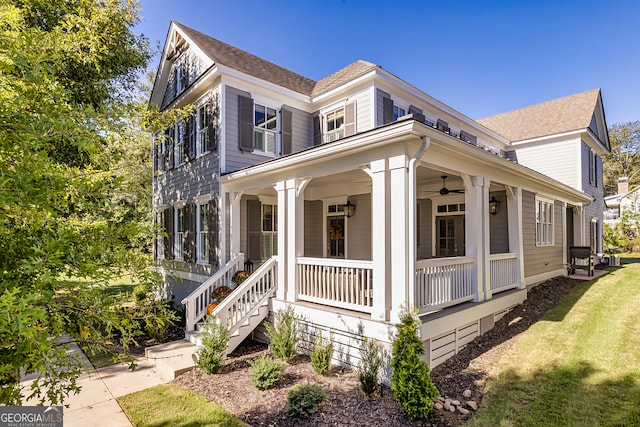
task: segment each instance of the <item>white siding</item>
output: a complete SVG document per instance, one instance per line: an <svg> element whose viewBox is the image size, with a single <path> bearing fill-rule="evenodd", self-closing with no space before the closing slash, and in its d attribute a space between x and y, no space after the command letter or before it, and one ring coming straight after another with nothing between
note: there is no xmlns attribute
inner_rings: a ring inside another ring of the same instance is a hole
<svg viewBox="0 0 640 427"><path fill-rule="evenodd" d="M578 181L579 174L575 169L581 166L578 158L580 139L570 139L572 140L554 142L546 144L516 148L515 154L518 163L527 167L535 170L565 184L580 190L580 183Z"/></svg>
<svg viewBox="0 0 640 427"><path fill-rule="evenodd" d="M346 219L347 223L347 239L348 251L347 258L355 260L372 260L372 231L371 194L362 194L364 195L350 196L349 200L357 206L354 215L350 218Z"/></svg>
<svg viewBox="0 0 640 427"><path fill-rule="evenodd" d="M371 90L366 90L349 97L349 102L356 101L356 133L363 132L372 129L374 125L371 120L372 116L372 109L375 101L371 99Z"/></svg>

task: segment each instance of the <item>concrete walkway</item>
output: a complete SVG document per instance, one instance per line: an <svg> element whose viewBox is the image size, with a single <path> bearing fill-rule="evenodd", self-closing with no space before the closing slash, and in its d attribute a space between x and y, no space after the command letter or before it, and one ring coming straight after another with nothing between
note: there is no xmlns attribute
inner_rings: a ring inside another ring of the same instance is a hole
<svg viewBox="0 0 640 427"><path fill-rule="evenodd" d="M69 407L63 409L63 423L65 427L84 427L88 426L111 427L131 427L131 423L121 408L116 399L121 396L168 382L174 379L175 375L160 363L156 367L156 362L161 359L147 358L141 358L136 361L138 367L133 371L129 370L128 365L120 364L97 369L94 369L84 354L77 345L72 343L69 357L74 357L81 361L87 371L79 378L77 384L82 388L79 394L69 396L65 402ZM178 358L188 362L193 367L191 356L195 346L181 346L179 356L169 355L164 359L170 360ZM27 392L31 383L35 377L24 377L21 384ZM38 401L24 401L23 405L35 405Z"/></svg>

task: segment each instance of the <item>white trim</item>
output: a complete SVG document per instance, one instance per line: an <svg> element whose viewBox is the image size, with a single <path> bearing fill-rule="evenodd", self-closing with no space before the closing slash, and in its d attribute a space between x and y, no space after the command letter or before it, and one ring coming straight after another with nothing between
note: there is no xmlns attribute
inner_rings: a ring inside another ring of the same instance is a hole
<svg viewBox="0 0 640 427"><path fill-rule="evenodd" d="M196 204L200 204L205 203L213 199L216 196L212 193L195 197L194 201Z"/></svg>
<svg viewBox="0 0 640 427"><path fill-rule="evenodd" d="M210 276L204 275L178 270L168 270L170 269L166 270L171 272L168 274L180 277L182 279L197 282L202 283L207 280Z"/></svg>

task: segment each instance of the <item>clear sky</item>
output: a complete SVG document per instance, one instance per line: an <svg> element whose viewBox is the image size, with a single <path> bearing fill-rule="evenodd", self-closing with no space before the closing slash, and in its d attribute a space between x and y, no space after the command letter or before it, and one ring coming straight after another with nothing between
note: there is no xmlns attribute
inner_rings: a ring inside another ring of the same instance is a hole
<svg viewBox="0 0 640 427"><path fill-rule="evenodd" d="M360 58L375 63L412 85L470 117L476 119L599 87L602 91L607 124L640 120L640 0L398 0L394 1L358 0L141 0L142 20L137 29L161 50L171 19L317 81Z"/></svg>

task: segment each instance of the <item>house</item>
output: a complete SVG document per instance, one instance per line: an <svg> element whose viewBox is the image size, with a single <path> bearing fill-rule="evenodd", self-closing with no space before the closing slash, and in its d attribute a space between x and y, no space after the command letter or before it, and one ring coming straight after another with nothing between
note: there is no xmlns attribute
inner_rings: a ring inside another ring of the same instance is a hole
<svg viewBox="0 0 640 427"><path fill-rule="evenodd" d="M605 205L604 218L605 223L612 225L617 224L623 214L637 211L640 194L638 191L640 187L629 190L629 177L620 177L618 180L618 190L616 194L605 197L604 200Z"/></svg>
<svg viewBox="0 0 640 427"><path fill-rule="evenodd" d="M472 339L490 329L503 314L526 299L527 287L566 273L568 247L573 244L602 248L602 158L609 150L601 93L597 89L476 122L376 65L360 59L317 82L178 23L171 22L150 102L165 111L193 104L194 113L155 135L154 219L166 229L156 240L155 257L165 276L165 291L185 306L189 339L198 340L197 323L205 316L212 289L229 284L236 270L254 271L213 313L232 326L231 350L250 334L260 338L262 322L283 307L292 305L305 331L303 346L309 348L318 330L332 331L337 361L347 365L357 364L362 336L374 337L384 348L390 348L397 321L406 307L416 307L422 322L420 333L426 349L425 359L432 367L452 356Z"/></svg>

